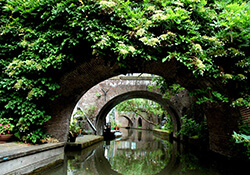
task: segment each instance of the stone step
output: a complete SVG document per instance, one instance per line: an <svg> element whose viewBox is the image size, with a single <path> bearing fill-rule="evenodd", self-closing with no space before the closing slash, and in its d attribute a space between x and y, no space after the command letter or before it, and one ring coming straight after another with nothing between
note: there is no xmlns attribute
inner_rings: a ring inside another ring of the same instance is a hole
<svg viewBox="0 0 250 175"><path fill-rule="evenodd" d="M66 150L80 150L90 146L96 143L100 142L104 140L103 136L91 135L83 135L85 136L77 137L75 142L67 142L66 145Z"/></svg>

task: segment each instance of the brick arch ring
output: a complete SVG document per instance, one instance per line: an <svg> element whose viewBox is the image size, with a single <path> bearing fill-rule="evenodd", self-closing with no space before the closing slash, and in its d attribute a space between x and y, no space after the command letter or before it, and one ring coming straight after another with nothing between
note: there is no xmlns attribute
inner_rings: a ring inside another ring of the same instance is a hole
<svg viewBox="0 0 250 175"><path fill-rule="evenodd" d="M176 132L180 130L181 119L180 119L182 115L180 111L177 108L170 100L162 98L162 94L154 92L140 90L138 91L132 91L121 94L109 100L100 110L96 117L96 122L97 134L102 135L104 126L105 124L105 119L110 110L118 104L124 101L135 98L142 98L151 100L156 102L163 106L168 112L172 120L173 124L173 134L175 138L176 136Z"/></svg>
<svg viewBox="0 0 250 175"><path fill-rule="evenodd" d="M126 127L133 127L135 123L132 121L130 117L125 115L121 115L120 117L122 117L126 119L127 119L128 123L128 126Z"/></svg>

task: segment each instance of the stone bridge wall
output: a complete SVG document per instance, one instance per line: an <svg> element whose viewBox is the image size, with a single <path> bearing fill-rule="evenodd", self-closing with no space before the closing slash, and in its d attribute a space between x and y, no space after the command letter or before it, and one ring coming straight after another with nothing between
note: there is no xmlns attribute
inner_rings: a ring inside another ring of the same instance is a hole
<svg viewBox="0 0 250 175"><path fill-rule="evenodd" d="M151 81L152 77L139 77L119 76L101 82L95 86L85 93L79 101L77 105L79 107L87 109L91 106L96 106L96 109L93 114L91 120L98 129L100 134L102 133L101 129L104 128L100 125L104 125L105 121L104 122L105 115L110 111L105 111L103 116L101 110L103 110L107 104L111 103L113 99L119 99L112 103L112 107L113 107L123 101L132 98L141 92L147 92L140 97L144 98L149 99L160 102L167 107L168 112L169 110L173 110L169 112L179 121L174 122L176 127L175 131L179 130L180 124L180 117L186 114L191 113L191 109L190 98L186 90L184 90L178 94L174 97L168 100L162 99L162 95L159 89L154 89L152 92L148 90L148 86L153 84ZM146 125L145 121L143 120L144 129L149 129L153 127ZM98 123L98 118L102 118L102 122L98 127L97 121ZM148 95L146 95L152 93L155 99ZM130 92L133 92L133 95L129 95ZM106 110L111 110L110 108Z"/></svg>
<svg viewBox="0 0 250 175"><path fill-rule="evenodd" d="M132 77L119 76L101 82L92 88L88 91L83 96L79 101L77 105L83 108L88 106L93 105L97 106L100 111L100 107L105 105L107 101L108 101L121 94L131 91L137 91L142 90L147 91L149 85L153 85L151 81L152 77L146 77L142 78ZM153 91L159 93L160 93L158 89ZM98 110L94 112L97 114L99 112Z"/></svg>
<svg viewBox="0 0 250 175"><path fill-rule="evenodd" d="M146 129L152 130L154 126L155 125L151 124L145 120L141 117L133 113L124 113L120 114L117 112L115 112L115 118L118 123L121 124L121 127L139 128L148 130ZM150 120L152 122L156 124L159 124L159 121L158 116L154 115ZM141 119L142 124L140 127L139 124L139 119ZM142 113L142 116L143 114L145 118L146 117L146 113Z"/></svg>

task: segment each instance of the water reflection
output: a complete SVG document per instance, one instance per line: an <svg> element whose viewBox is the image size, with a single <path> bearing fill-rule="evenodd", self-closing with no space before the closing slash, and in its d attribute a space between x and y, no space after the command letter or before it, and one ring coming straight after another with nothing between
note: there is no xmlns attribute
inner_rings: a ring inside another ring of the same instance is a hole
<svg viewBox="0 0 250 175"><path fill-rule="evenodd" d="M233 161L225 161L225 159L215 158L217 159L211 158L207 155L204 154L199 150L195 148L193 153L190 148L175 142L163 141L153 136L152 132L143 130L122 130L124 136L119 140L108 142L103 142L88 148L81 151L74 151L66 152L65 160L63 165L55 167L49 171L44 172L43 174L50 175L60 175L64 174L71 175L116 175L120 174L127 175L144 175L148 174L152 175L155 174L159 175L174 174L204 174L208 175L221 174L240 174L244 172L248 172L247 167L249 166L249 162L241 163ZM198 154L194 154L195 151Z"/></svg>
<svg viewBox="0 0 250 175"><path fill-rule="evenodd" d="M143 175L150 174L155 174L159 172L167 165L170 160L172 151L171 145L168 141L162 142L164 141L157 140L153 137L152 132L143 130L142 131L134 130L130 130L133 134L129 133L130 137L126 137L126 134L124 138L118 141L106 142L104 146L105 152L104 150L104 155L111 165L111 168L115 171L119 172L120 174L127 175L134 175L139 174ZM126 133L125 131L122 132Z"/></svg>

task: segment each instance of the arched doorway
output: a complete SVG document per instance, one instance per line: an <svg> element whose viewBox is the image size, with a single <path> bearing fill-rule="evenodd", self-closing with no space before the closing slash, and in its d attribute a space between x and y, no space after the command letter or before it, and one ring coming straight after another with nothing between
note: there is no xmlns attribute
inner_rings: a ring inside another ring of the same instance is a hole
<svg viewBox="0 0 250 175"><path fill-rule="evenodd" d="M140 118L138 118L138 128L141 128L142 126L142 119Z"/></svg>

